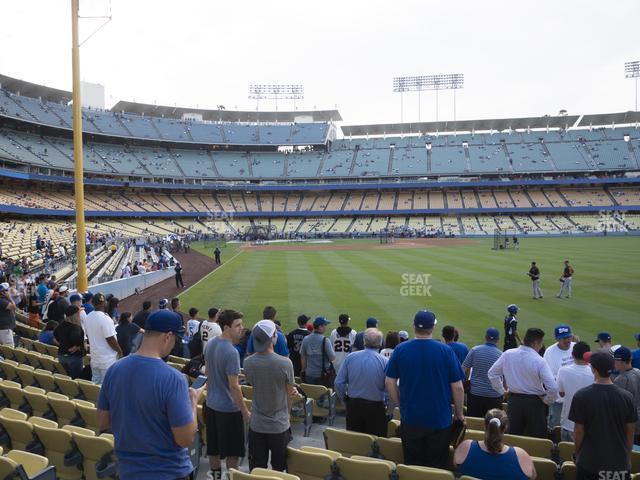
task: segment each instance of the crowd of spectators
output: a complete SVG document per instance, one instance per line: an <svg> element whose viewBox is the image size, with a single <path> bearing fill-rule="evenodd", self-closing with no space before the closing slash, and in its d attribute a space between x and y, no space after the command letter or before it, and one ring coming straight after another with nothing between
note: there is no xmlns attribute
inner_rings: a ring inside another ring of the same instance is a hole
<svg viewBox="0 0 640 480"><path fill-rule="evenodd" d="M382 331L379 319L368 317L361 333L351 327L349 314L339 315L337 328L328 331L332 322L324 316L299 315L296 326L286 335L274 307L268 306L252 329L245 328L245 315L234 309L210 308L202 319L196 307L184 313L178 298L143 302L139 312L119 312L119 299L99 293L73 294L46 275L40 275L25 302L14 303L8 283L0 283L0 342L14 344L15 310L33 308L32 324L43 327L39 341L58 346L59 360L72 378L84 378L103 385L97 407L100 427L114 432L120 472L128 478L188 478L193 469L187 452L198 426L194 409L205 386L189 388L182 374L165 363L170 354L186 358L183 374L206 378L207 392L203 415L207 432L206 449L213 478L227 468L237 468L239 459L248 453L249 466L286 470L286 448L292 437L289 419L297 382L333 387L346 408L346 429L384 437L395 407L400 409L403 456L406 464L446 468L452 432L465 423L465 415L485 419L485 440L459 443L453 459L461 474L490 479L535 478L535 470L530 456L523 450L504 445L504 433L546 438L556 425L561 427L563 440L575 442L577 469L584 479L605 471L628 471L632 445L640 443L640 351L613 344L609 333L600 332L595 350L576 337L569 325L558 325L553 332L555 341L545 348L545 331L531 327L503 352L499 347L501 331L493 327L486 329L485 342L470 349L460 341L461 333L454 325L445 325L438 340L436 313L424 309L415 314L412 331ZM242 379L253 387L252 409L247 408L241 389ZM515 333L511 306L504 327L506 335ZM91 362L84 367L83 357L91 350Z"/></svg>

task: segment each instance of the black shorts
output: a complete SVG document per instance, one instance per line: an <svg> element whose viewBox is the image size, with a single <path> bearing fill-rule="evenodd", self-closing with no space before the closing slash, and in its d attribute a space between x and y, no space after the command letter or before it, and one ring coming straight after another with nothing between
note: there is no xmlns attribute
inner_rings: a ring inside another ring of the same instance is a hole
<svg viewBox="0 0 640 480"><path fill-rule="evenodd" d="M218 456L222 459L229 457L245 457L245 446L244 421L240 412L219 412L205 406L206 444L208 456Z"/></svg>

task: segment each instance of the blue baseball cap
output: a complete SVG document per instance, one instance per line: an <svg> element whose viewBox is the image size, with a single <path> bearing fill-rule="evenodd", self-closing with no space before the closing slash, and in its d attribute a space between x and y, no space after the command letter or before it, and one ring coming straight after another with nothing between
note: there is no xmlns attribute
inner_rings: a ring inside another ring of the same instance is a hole
<svg viewBox="0 0 640 480"><path fill-rule="evenodd" d="M90 302L94 296L92 292L88 291L83 295L83 301L86 302Z"/></svg>
<svg viewBox="0 0 640 480"><path fill-rule="evenodd" d="M611 335L607 332L599 332L595 341L596 342L603 341L610 342L611 340Z"/></svg>
<svg viewBox="0 0 640 480"><path fill-rule="evenodd" d="M557 325L554 330L554 334L556 339L561 339L568 338L573 336L571 329L568 325Z"/></svg>
<svg viewBox="0 0 640 480"><path fill-rule="evenodd" d="M434 327L437 323L436 317L434 313L428 310L421 310L416 313L414 320L414 327L422 329L429 329Z"/></svg>
<svg viewBox="0 0 640 480"><path fill-rule="evenodd" d="M638 333L634 335L635 339L638 341L640 341L640 333Z"/></svg>
<svg viewBox="0 0 640 480"><path fill-rule="evenodd" d="M159 301L159 309L166 309L169 303L168 299L164 298L160 300Z"/></svg>
<svg viewBox="0 0 640 480"><path fill-rule="evenodd" d="M379 322L376 318L372 317L369 317L366 322L366 328L375 328L378 326Z"/></svg>
<svg viewBox="0 0 640 480"><path fill-rule="evenodd" d="M631 360L632 354L630 349L624 346L620 346L615 350L614 355L614 359L620 361L624 362L628 362Z"/></svg>
<svg viewBox="0 0 640 480"><path fill-rule="evenodd" d="M69 298L69 302L72 303L76 301L82 301L82 297L80 294L76 293L77 294L72 294Z"/></svg>
<svg viewBox="0 0 640 480"><path fill-rule="evenodd" d="M498 329L493 327L486 329L486 333L485 337L488 339L494 340L498 340L500 337L500 333Z"/></svg>
<svg viewBox="0 0 640 480"><path fill-rule="evenodd" d="M183 334L186 332L181 318L177 313L164 309L162 310L157 310L149 315L145 323L145 331L153 331L166 333L171 332L177 337L181 339Z"/></svg>
<svg viewBox="0 0 640 480"><path fill-rule="evenodd" d="M313 323L313 325L315 328L329 324L330 323L332 323L324 317L323 316L320 316L316 317Z"/></svg>

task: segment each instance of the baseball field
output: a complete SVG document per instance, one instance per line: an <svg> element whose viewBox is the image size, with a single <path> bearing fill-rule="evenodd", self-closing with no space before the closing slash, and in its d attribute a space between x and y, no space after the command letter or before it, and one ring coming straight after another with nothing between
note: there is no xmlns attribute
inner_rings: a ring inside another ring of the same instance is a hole
<svg viewBox="0 0 640 480"><path fill-rule="evenodd" d="M393 245L380 245L377 240L340 240L329 243L279 244L255 247L228 243L222 246L223 266L181 294L184 311L195 305L203 315L210 306L238 309L245 313L245 326L250 327L260 319L263 306L274 305L286 332L295 327L295 318L302 312L310 316L324 315L336 325L339 313L349 313L352 327L361 330L368 316L379 318L381 330L411 330L413 316L418 309L429 308L437 314L439 328L450 323L461 331L461 341L470 344L480 342L485 329L490 326L501 328L507 305L513 302L520 307L519 319L521 331L534 326L544 328L548 344L552 343L553 327L560 323L569 324L580 338L592 342L599 331L610 331L614 342L635 346L633 334L640 332L640 237L565 238L523 238L519 250L492 251L492 239L399 240ZM556 298L560 284L559 280L565 258L575 267L572 298ZM531 261L536 261L540 269L544 299L533 299L527 273ZM200 242L193 248L210 256L216 244Z"/></svg>

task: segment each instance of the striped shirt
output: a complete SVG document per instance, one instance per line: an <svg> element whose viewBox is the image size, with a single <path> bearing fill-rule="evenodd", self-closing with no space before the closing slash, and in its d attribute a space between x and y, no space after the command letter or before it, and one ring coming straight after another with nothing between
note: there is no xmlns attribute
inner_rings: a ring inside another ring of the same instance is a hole
<svg viewBox="0 0 640 480"><path fill-rule="evenodd" d="M502 351L493 343L488 342L483 345L479 345L472 348L462 364L462 368L471 368L470 385L470 391L473 395L492 398L496 398L502 396L498 392L494 390L488 378L488 372L491 367L502 355Z"/></svg>

